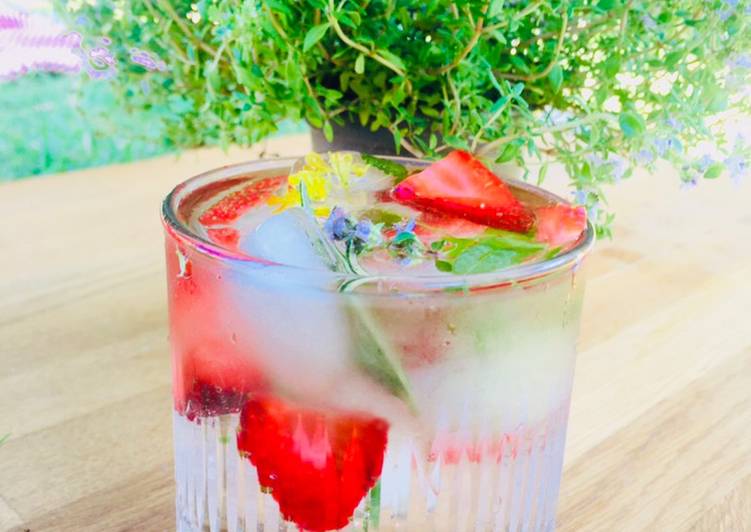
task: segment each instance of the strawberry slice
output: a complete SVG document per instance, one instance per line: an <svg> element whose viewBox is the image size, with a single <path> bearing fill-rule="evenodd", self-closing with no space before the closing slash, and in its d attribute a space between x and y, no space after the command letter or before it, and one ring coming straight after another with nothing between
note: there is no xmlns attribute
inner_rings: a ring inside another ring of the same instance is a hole
<svg viewBox="0 0 751 532"><path fill-rule="evenodd" d="M415 229L415 234L420 237L423 243L429 244L444 237L450 236L456 238L476 238L482 234L487 230L487 226L475 223L463 218L454 217L450 217L432 212L425 212L417 219L417 223Z"/></svg>
<svg viewBox="0 0 751 532"><path fill-rule="evenodd" d="M355 414L337 415L324 413L310 409L294 407L275 398L251 398L243 407L237 436L238 448L257 469L260 484L271 492L285 518L305 530L316 531L339 529L347 525L357 506L380 477L387 440L388 425L380 419Z"/></svg>
<svg viewBox="0 0 751 532"><path fill-rule="evenodd" d="M541 207L535 210L537 221L536 239L541 242L545 242L554 247L562 247L575 242L586 228L587 218L585 207L565 204L557 204L550 206Z"/></svg>
<svg viewBox="0 0 751 532"><path fill-rule="evenodd" d="M207 230L207 234L212 241L231 249L236 249L240 239L240 232L232 227L219 227L215 228L211 228Z"/></svg>
<svg viewBox="0 0 751 532"><path fill-rule="evenodd" d="M397 201L420 209L463 218L472 222L510 231L524 233L530 230L534 222L534 214L516 199L507 185L481 162L466 151L454 151L443 159L432 164L424 170L410 176L393 188L392 197Z"/></svg>
<svg viewBox="0 0 751 532"><path fill-rule="evenodd" d="M215 204L206 210L199 218L199 222L205 226L228 224L235 221L253 207L266 200L287 180L287 176L277 176L254 181L238 191L233 192L223 197Z"/></svg>
<svg viewBox="0 0 751 532"><path fill-rule="evenodd" d="M214 416L240 412L247 394L264 388L264 381L259 371L251 363L248 357L238 352L234 352L227 346L207 342L199 345L190 351L178 354L175 359L173 392L176 410L192 421L197 417Z"/></svg>

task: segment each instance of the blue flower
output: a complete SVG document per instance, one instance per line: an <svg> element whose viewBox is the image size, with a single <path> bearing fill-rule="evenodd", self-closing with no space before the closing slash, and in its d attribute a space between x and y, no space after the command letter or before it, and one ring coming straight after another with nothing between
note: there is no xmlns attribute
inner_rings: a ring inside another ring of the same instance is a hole
<svg viewBox="0 0 751 532"><path fill-rule="evenodd" d="M655 30L659 27L658 26L655 20L648 14L644 14L641 18L643 26L647 29L651 30Z"/></svg>
<svg viewBox="0 0 751 532"><path fill-rule="evenodd" d="M681 189L685 190L689 190L694 188L698 185L698 181L696 177L692 177L692 178L682 181L681 185Z"/></svg>
<svg viewBox="0 0 751 532"><path fill-rule="evenodd" d="M642 149L637 153L636 158L637 162L642 165L647 165L651 163L655 160L655 154L651 151L646 149Z"/></svg>
<svg viewBox="0 0 751 532"><path fill-rule="evenodd" d="M370 220L364 219L356 223L354 234L355 238L360 240L364 243L368 241L372 233L373 225Z"/></svg>
<svg viewBox="0 0 751 532"><path fill-rule="evenodd" d="M748 165L745 159L738 155L733 155L725 159L724 163L730 174L731 179L737 182L745 175L748 170Z"/></svg>
<svg viewBox="0 0 751 532"><path fill-rule="evenodd" d="M709 155L705 153L696 163L697 168L702 174L715 162L713 158Z"/></svg>
<svg viewBox="0 0 751 532"><path fill-rule="evenodd" d="M581 189L579 189L575 191L574 196L574 201L576 204L583 205L586 203L588 194L587 192Z"/></svg>
<svg viewBox="0 0 751 532"><path fill-rule="evenodd" d="M352 236L354 230L353 227L353 223L346 215L343 209L335 207L325 222L323 228L328 237L334 240L345 240Z"/></svg>
<svg viewBox="0 0 751 532"><path fill-rule="evenodd" d="M682 131L684 128L683 124L673 116L669 116L666 121L666 123L669 127L678 132Z"/></svg>
<svg viewBox="0 0 751 532"><path fill-rule="evenodd" d="M408 221L403 224L396 224L395 229L397 230L397 234L407 233L411 233L415 230L416 222L414 218L410 218Z"/></svg>
<svg viewBox="0 0 751 532"><path fill-rule="evenodd" d="M747 54L741 54L733 58L728 62L728 66L735 69L739 68L746 69L751 69L751 55Z"/></svg>
<svg viewBox="0 0 751 532"><path fill-rule="evenodd" d="M664 157L667 153L671 151L675 151L681 153L683 149L681 142L675 137L671 137L665 138L656 139L654 143L657 153L660 157Z"/></svg>

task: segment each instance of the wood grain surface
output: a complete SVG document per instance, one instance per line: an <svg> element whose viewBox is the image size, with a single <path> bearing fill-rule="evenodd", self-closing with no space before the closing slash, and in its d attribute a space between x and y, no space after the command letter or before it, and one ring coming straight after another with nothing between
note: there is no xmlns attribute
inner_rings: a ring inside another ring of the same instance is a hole
<svg viewBox="0 0 751 532"><path fill-rule="evenodd" d="M106 167L1 185L0 198L0 435L11 434L0 448L0 530L63 531L174 530L170 376L166 332L165 289L159 209L161 198L179 181L210 168L267 154L296 155L309 150L306 137L285 137L248 151L201 150L127 165ZM661 175L638 175L612 189L609 201L618 214L613 242L600 242L589 260L587 288L559 514L559 531L751 531L751 183L736 185L727 180L700 183L698 190L679 190L677 177L665 169Z"/></svg>

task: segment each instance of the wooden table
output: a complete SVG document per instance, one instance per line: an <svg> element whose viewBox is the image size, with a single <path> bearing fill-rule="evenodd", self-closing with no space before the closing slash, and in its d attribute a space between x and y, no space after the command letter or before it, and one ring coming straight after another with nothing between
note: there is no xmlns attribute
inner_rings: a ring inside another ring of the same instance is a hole
<svg viewBox="0 0 751 532"><path fill-rule="evenodd" d="M130 164L0 185L0 435L11 433L0 449L0 530L174 530L170 377L166 332L165 288L159 210L160 200L176 182L205 169L257 156L258 150L229 152L206 150ZM728 180L701 183L699 190L681 191L674 175L639 175L613 189L610 203L619 212L614 241L600 243L589 261L589 273L558 526L562 531L669 530L751 531L751 182L736 187ZM283 154L304 153L309 147L303 136L273 140L266 150Z"/></svg>

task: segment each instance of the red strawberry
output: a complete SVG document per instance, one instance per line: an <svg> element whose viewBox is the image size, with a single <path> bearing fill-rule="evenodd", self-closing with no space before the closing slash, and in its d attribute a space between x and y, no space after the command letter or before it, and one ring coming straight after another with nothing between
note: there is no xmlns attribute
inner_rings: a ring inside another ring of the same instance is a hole
<svg viewBox="0 0 751 532"><path fill-rule="evenodd" d="M211 228L207 230L207 234L212 241L216 243L232 249L236 248L240 238L240 234L238 230L230 227L220 227L216 228Z"/></svg>
<svg viewBox="0 0 751 532"><path fill-rule="evenodd" d="M223 197L200 216L199 222L205 226L228 224L233 222L253 207L269 198L286 180L286 175L267 178L252 182L240 190L231 193Z"/></svg>
<svg viewBox="0 0 751 532"><path fill-rule="evenodd" d="M395 200L421 209L463 218L472 222L506 230L524 233L530 230L534 222L534 214L515 198L508 186L481 162L465 151L454 151L443 159L432 164L424 170L410 176L393 188L392 195Z"/></svg>
<svg viewBox="0 0 751 532"><path fill-rule="evenodd" d="M456 238L476 238L487 230L487 226L475 223L463 218L451 217L431 212L425 212L418 218L414 233L420 238L423 243L429 244L436 240L449 236Z"/></svg>
<svg viewBox="0 0 751 532"><path fill-rule="evenodd" d="M275 398L266 397L250 399L243 408L237 437L238 448L257 468L260 484L271 492L285 518L295 523L302 529L313 531L334 530L346 526L359 503L380 477L387 440L388 425L382 420L354 414L335 415L289 405Z"/></svg>
<svg viewBox="0 0 751 532"><path fill-rule="evenodd" d="M247 393L260 390L264 385L262 376L247 357L226 345L207 343L200 344L191 351L176 354L174 364L174 373L173 394L177 411L192 420L198 417L215 416L241 411Z"/></svg>
<svg viewBox="0 0 751 532"><path fill-rule="evenodd" d="M557 204L536 209L537 225L536 240L547 243L553 247L561 247L575 242L586 228L587 220L586 211L584 207L565 204Z"/></svg>
<svg viewBox="0 0 751 532"><path fill-rule="evenodd" d="M188 249L182 249L169 239L166 248L170 333L173 349L173 398L176 411L192 420L196 417L219 415L240 411L244 397L249 392L258 390L264 383L259 371L253 362L253 353L247 342L236 342L233 337L234 331L227 324L219 289L221 281L201 257Z"/></svg>

